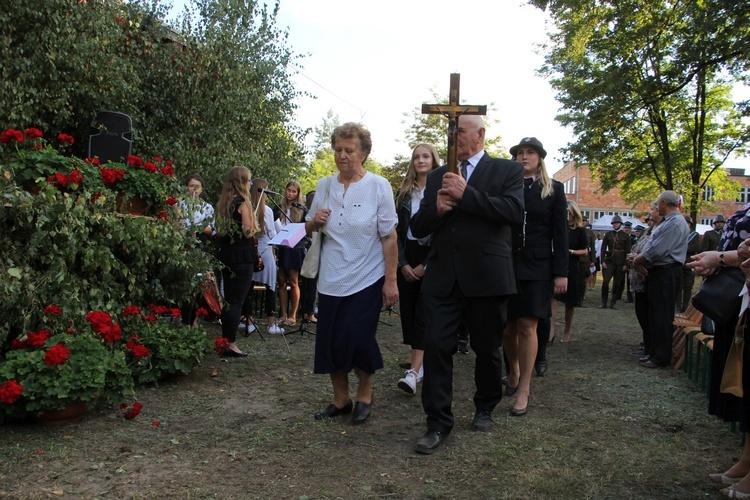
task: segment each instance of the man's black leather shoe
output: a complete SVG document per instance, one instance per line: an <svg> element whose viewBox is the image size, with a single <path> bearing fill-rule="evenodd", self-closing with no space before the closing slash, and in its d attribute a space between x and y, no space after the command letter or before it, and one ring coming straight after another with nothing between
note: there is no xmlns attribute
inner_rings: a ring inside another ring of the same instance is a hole
<svg viewBox="0 0 750 500"><path fill-rule="evenodd" d="M489 431L493 424L493 420L491 416L491 412L487 410L477 410L474 417L473 422L473 428L478 431Z"/></svg>
<svg viewBox="0 0 750 500"><path fill-rule="evenodd" d="M446 438L448 434L437 431L428 431L418 441L414 449L417 453L424 454L431 454L435 452Z"/></svg>

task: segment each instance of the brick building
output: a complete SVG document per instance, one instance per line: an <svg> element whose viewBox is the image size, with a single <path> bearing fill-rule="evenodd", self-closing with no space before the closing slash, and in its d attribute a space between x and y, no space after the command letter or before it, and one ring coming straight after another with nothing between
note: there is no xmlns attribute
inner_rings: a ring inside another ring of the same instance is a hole
<svg viewBox="0 0 750 500"><path fill-rule="evenodd" d="M639 204L634 207L621 199L619 195L619 189L615 188L605 193L601 192L599 184L592 179L591 173L586 165L579 165L574 161L567 163L559 170L553 174L553 178L564 184L567 198L576 202L585 216L592 222L605 215L617 215L635 217L642 219L649 210L649 200ZM725 201L711 201L719 210L715 212L704 211L698 219L697 223L711 225L714 217L717 213L721 213L727 218L734 214L736 210L750 201L750 176L745 175L744 169L729 168L728 172L730 179L739 182L742 186L737 200ZM713 191L707 188L703 197L713 196Z"/></svg>

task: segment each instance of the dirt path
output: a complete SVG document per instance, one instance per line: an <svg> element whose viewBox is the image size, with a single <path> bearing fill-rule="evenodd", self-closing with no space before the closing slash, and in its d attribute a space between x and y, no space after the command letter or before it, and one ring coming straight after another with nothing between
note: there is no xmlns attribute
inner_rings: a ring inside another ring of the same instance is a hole
<svg viewBox="0 0 750 500"><path fill-rule="evenodd" d="M472 431L473 355L455 355L454 409L457 424L443 450L431 456L416 455L411 449L425 428L419 397L409 396L395 386L402 372L397 365L406 356L396 315L384 314L379 339L387 367L375 376L375 401L371 420L355 428L344 418L318 423L311 415L331 402L328 378L312 374L313 337L305 336L287 349L281 336L241 338L240 346L251 353L248 358L225 361L212 355L186 379L138 391L138 399L145 405L139 418L124 421L116 409L100 408L90 412L82 421L60 427L19 424L0 426L0 497L9 498L603 498L721 498L706 476L729 466L741 452L740 434L706 414L706 398L681 371L640 369L634 356L639 336L631 305L623 303L618 311L596 310L593 295L576 314L573 342L549 347L549 375L534 379L528 416L519 419L507 415L513 398L505 398L494 412L495 426L490 433Z"/></svg>

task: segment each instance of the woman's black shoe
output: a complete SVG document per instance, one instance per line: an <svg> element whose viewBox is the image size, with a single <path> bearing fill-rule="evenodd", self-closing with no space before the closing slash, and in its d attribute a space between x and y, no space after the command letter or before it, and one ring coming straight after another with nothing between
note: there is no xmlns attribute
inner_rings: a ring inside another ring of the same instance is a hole
<svg viewBox="0 0 750 500"><path fill-rule="evenodd" d="M515 387L511 387L510 385L506 385L506 389L505 392L506 396L512 396L517 392L519 385L518 385Z"/></svg>
<svg viewBox="0 0 750 500"><path fill-rule="evenodd" d="M411 368L411 363L409 362L401 362L403 363L399 363L399 367L407 370Z"/></svg>
<svg viewBox="0 0 750 500"><path fill-rule="evenodd" d="M365 422L368 418L370 416L372 404L357 401L354 406L352 417L352 424L357 425Z"/></svg>
<svg viewBox="0 0 750 500"><path fill-rule="evenodd" d="M227 348L222 355L224 357L245 357L249 355L246 353L234 351L234 350Z"/></svg>
<svg viewBox="0 0 750 500"><path fill-rule="evenodd" d="M332 418L341 415L345 415L351 413L353 406L351 400L342 408L337 408L334 404L330 404L327 408L315 414L314 417L317 420L321 420L327 418Z"/></svg>

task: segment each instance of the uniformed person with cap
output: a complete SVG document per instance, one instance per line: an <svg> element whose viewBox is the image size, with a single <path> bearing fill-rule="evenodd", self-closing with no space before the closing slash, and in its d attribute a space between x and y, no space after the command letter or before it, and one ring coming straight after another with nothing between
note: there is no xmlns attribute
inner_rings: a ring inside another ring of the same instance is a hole
<svg viewBox="0 0 750 500"><path fill-rule="evenodd" d="M725 221L724 215L717 214L713 222L713 229L706 232L704 235L701 243L700 252L711 251L717 251L723 232Z"/></svg>
<svg viewBox="0 0 750 500"><path fill-rule="evenodd" d="M601 296L603 300L598 308L603 309L607 307L607 302L609 294L609 283L613 280L612 289L612 295L610 305L610 309L616 309L615 305L618 297L622 295L627 267L627 255L630 251L631 247L631 240L629 235L622 231L622 219L619 215L615 215L611 221L613 229L605 234L602 241L601 254L602 258L603 280Z"/></svg>

